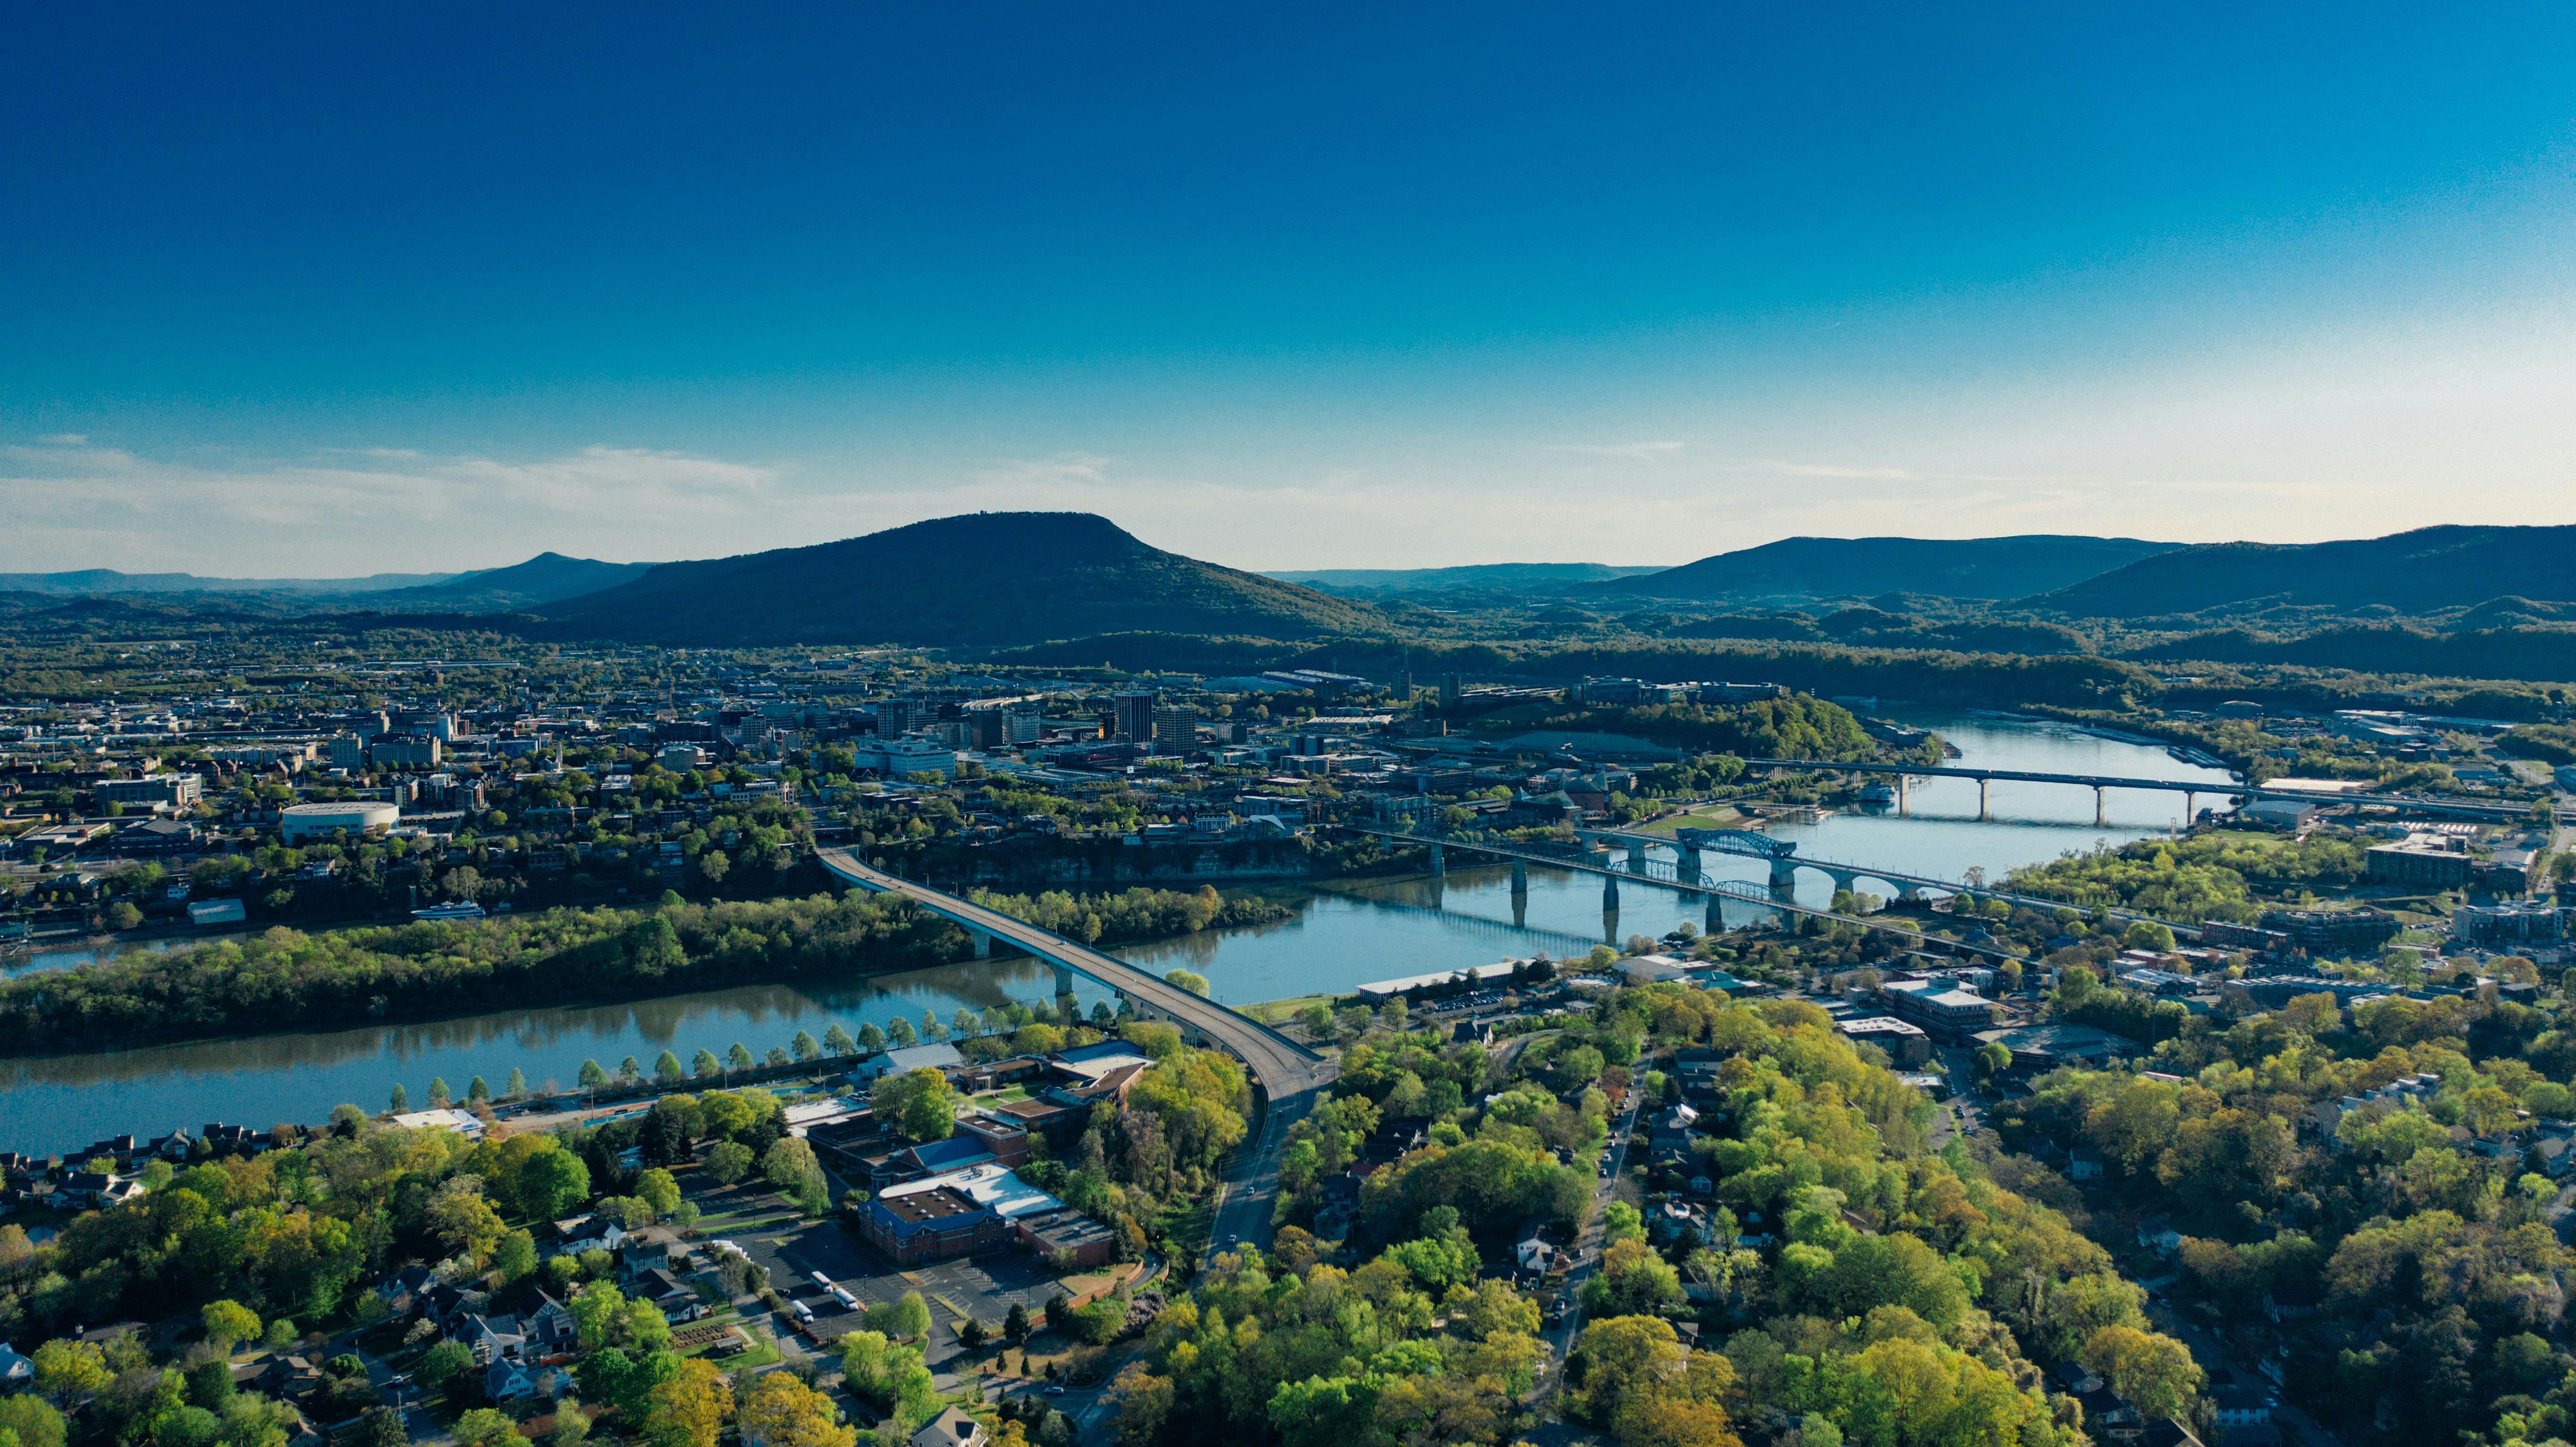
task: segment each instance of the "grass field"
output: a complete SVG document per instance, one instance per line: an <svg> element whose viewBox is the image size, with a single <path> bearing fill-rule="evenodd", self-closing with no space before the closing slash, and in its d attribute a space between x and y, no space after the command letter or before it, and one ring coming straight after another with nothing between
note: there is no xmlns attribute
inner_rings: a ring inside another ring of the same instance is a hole
<svg viewBox="0 0 2576 1447"><path fill-rule="evenodd" d="M1312 1005L1321 1003L1337 1009L1347 997L1324 994L1317 994L1245 1005L1236 1007L1242 1013L1267 1023L1275 1024L1290 1019Z"/></svg>
<svg viewBox="0 0 2576 1447"><path fill-rule="evenodd" d="M1718 828L1741 827L1747 816L1729 805L1713 803L1688 812L1634 827L1640 832L1670 836L1681 828Z"/></svg>

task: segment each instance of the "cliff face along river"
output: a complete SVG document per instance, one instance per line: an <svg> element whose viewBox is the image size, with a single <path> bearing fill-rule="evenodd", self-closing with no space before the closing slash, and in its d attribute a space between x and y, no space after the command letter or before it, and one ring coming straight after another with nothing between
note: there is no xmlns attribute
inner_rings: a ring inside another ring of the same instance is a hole
<svg viewBox="0 0 2576 1447"><path fill-rule="evenodd" d="M1005 958L853 980L843 987L751 986L613 1005L510 1011L433 1022L0 1061L0 1148L53 1154L117 1133L156 1134L215 1121L264 1127L279 1120L317 1122L341 1101L381 1110L398 1081L420 1106L434 1075L460 1096L478 1073L498 1092L514 1067L534 1086L574 1081L584 1058L613 1069L630 1054L648 1070L664 1048L686 1061L701 1047L722 1055L737 1040L759 1055L805 1031L906 1018L1050 997L1053 972L1034 960ZM1115 953L1158 972L1184 967L1206 975L1217 998L1234 1004L1345 990L1363 981L1478 965L1543 949L1559 956L1634 933L1658 934L1701 910L1665 889L1626 885L1619 914L1605 917L1598 878L1534 869L1517 916L1504 868L1453 865L1444 882L1413 878L1324 881L1286 896L1298 915L1276 924L1124 947ZM1809 856L1952 879L1973 865L1997 875L2013 866L2160 832L2181 822L2182 796L2142 790L2108 795L2106 827L2095 827L2092 792L2065 786L1995 783L1990 821L1978 821L1975 783L1941 778L1915 786L1909 816L1850 814L1771 830ZM2223 790L2225 774L2178 763L2157 748L2092 737L2061 726L1927 716L1908 720L1937 728L1964 752L1956 764L2028 771L2201 781ZM1711 855L1703 863L1714 876L1761 882L1756 861ZM1797 880L1801 902L1824 904L1832 885L1810 870ZM1077 996L1086 1009L1109 993L1084 980Z"/></svg>

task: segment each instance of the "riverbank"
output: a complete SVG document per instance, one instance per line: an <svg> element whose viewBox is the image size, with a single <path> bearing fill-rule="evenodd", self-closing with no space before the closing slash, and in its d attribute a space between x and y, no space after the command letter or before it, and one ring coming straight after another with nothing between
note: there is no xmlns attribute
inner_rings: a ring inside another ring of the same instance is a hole
<svg viewBox="0 0 2576 1447"><path fill-rule="evenodd" d="M520 1070L533 1091L572 1085L586 1058L613 1069L632 1054L647 1071L666 1048L687 1064L702 1047L725 1059L739 1041L758 1059L803 1031L817 1038L927 1017L1052 1002L1059 982L1047 964L1019 954L974 960L961 937L939 962L897 971L810 971L782 980L701 988L667 980L618 1000L550 1003L506 995L480 1012L403 1022L380 1016L342 1027L256 1022L259 1032L118 1049L66 1042L0 1062L0 1145L60 1151L118 1132L157 1133L214 1120L254 1123L319 1120L343 1100L379 1109L398 1080L419 1103L432 1076L460 1090L477 1074L497 1088ZM1478 866L1454 855L1440 878L1380 858L1369 873L1249 890L1293 912L1273 923L1208 928L1109 951L1158 975L1180 967L1208 978L1214 998L1232 1005L1341 996L1363 981L1480 966L1545 950L1560 959L1705 919L1703 903L1654 887L1626 887L1619 910L1604 910L1600 878L1531 867L1526 895L1513 892L1508 865ZM1936 778L1917 787L1908 814L1837 813L1819 822L1775 822L1768 831L1806 857L1862 862L1944 878L1980 867L1992 879L2011 869L2167 831L2174 796L2112 793L2109 825L2096 824L2092 791L1998 782L1984 821L1974 781ZM2180 779L2206 777L2162 752L2080 735L2059 726L1907 714L1904 721L1936 729L1984 768ZM1702 859L1709 876L1762 885L1764 862L1712 853ZM1827 905L1833 882L1820 870L1801 870L1794 889L1802 904ZM1116 1003L1108 989L1075 979L1080 1008ZM1725 901L1729 925L1767 914L1759 905Z"/></svg>
<svg viewBox="0 0 2576 1447"><path fill-rule="evenodd" d="M972 948L962 931L899 900L856 895L702 905L668 902L649 910L563 910L467 922L420 922L310 934L282 928L166 950L134 949L107 960L0 983L0 1057L45 1053L73 1044L115 1048L369 1024L430 1022L515 1006L593 1007L687 991L899 972L964 959ZM1210 929L1277 922L1294 911L1262 898L1225 899L1205 887L1194 892L1135 889L1099 896L990 897L991 906L1087 941L1135 943Z"/></svg>

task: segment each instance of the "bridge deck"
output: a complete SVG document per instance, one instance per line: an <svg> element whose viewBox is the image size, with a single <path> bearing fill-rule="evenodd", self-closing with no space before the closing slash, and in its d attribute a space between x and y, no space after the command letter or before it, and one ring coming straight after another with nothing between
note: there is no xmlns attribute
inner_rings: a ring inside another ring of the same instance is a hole
<svg viewBox="0 0 2576 1447"><path fill-rule="evenodd" d="M2528 803L2417 794L2367 795L2359 793L2274 788L2231 780L2183 781L1895 763L1746 758L1746 767L2043 783L2095 788L2219 795L2247 799L2294 800L2322 805L2341 802L2367 802L2431 812L2499 819L2516 819L2530 812ZM2576 808L2559 807L2555 813L2561 820L2576 819Z"/></svg>
<svg viewBox="0 0 2576 1447"><path fill-rule="evenodd" d="M863 864L846 849L822 849L816 857L829 872L863 889L906 896L922 907L973 931L1008 941L1035 956L1063 966L1113 988L1198 1031L1243 1060L1254 1078L1274 1102L1315 1089L1337 1073L1331 1062L1269 1026L1128 963L1021 920Z"/></svg>
<svg viewBox="0 0 2576 1447"><path fill-rule="evenodd" d="M1719 895L1771 907L1842 918L1854 918L1798 906L1771 890L1744 882L1681 874L1677 864L1648 858L1641 869L1625 859L1592 857L1528 847L1516 841L1495 841L1449 835L1435 837L1346 825L1355 832L1411 843L1440 845L1616 879L1634 880L1690 894ZM2072 902L1847 862L1798 856L1768 856L1737 853L1737 857L1767 860L1775 869L1814 868L1844 883L1864 878L1907 888L1931 888L1954 894L1963 893L2043 910L2090 908ZM2179 935L2197 939L2199 927L2111 906L2105 912L2113 918L2161 923ZM1672 848L1671 841L1639 834L1619 833L1622 838ZM1614 831L1584 831L1602 835Z"/></svg>

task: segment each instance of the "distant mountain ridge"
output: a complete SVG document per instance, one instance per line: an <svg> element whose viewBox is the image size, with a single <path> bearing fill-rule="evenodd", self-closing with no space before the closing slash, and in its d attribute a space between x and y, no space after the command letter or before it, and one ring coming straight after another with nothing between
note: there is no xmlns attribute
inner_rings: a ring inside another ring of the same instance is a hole
<svg viewBox="0 0 2576 1447"><path fill-rule="evenodd" d="M1416 569L1360 569L1272 570L1262 576L1330 591L1379 592L1391 593L1459 589L1558 591L1570 586L1665 571L1660 567L1582 563L1503 563Z"/></svg>
<svg viewBox="0 0 2576 1447"><path fill-rule="evenodd" d="M1796 537L1713 556L1661 572L1591 585L1589 593L1672 599L1871 597L1896 591L1970 599L2010 599L2051 591L2180 547L2175 543L2072 535L2025 535L1982 539L1937 540L1896 537L1849 538Z"/></svg>
<svg viewBox="0 0 2576 1447"><path fill-rule="evenodd" d="M630 582L543 608L548 634L700 646L756 646L819 642L895 642L932 646L1005 646L1129 631L1229 634L1284 639L1385 630L1389 620L1366 604L1153 548L1096 514L1019 512L964 514L824 544L712 560L660 564Z"/></svg>
<svg viewBox="0 0 2576 1447"><path fill-rule="evenodd" d="M322 594L365 593L438 586L463 576L455 573L378 574L342 579L258 579L211 577L182 573L129 574L114 569L98 568L63 572L0 574L0 590L36 593L59 597L71 597L136 593L247 592Z"/></svg>
<svg viewBox="0 0 2576 1447"><path fill-rule="evenodd" d="M2510 595L2532 600L2576 597L2576 525L2557 526L2435 526L2376 538L2307 544L2224 543L2163 553L2024 599L2028 605L2078 616L2130 618L2192 613L2262 600L2352 608L2382 606L2410 614L2478 604Z"/></svg>
<svg viewBox="0 0 2576 1447"><path fill-rule="evenodd" d="M649 563L616 563L569 557L549 550L521 563L501 568L465 573L433 585L399 589L368 601L383 605L451 605L459 607L522 607L561 601L636 580L656 565Z"/></svg>

